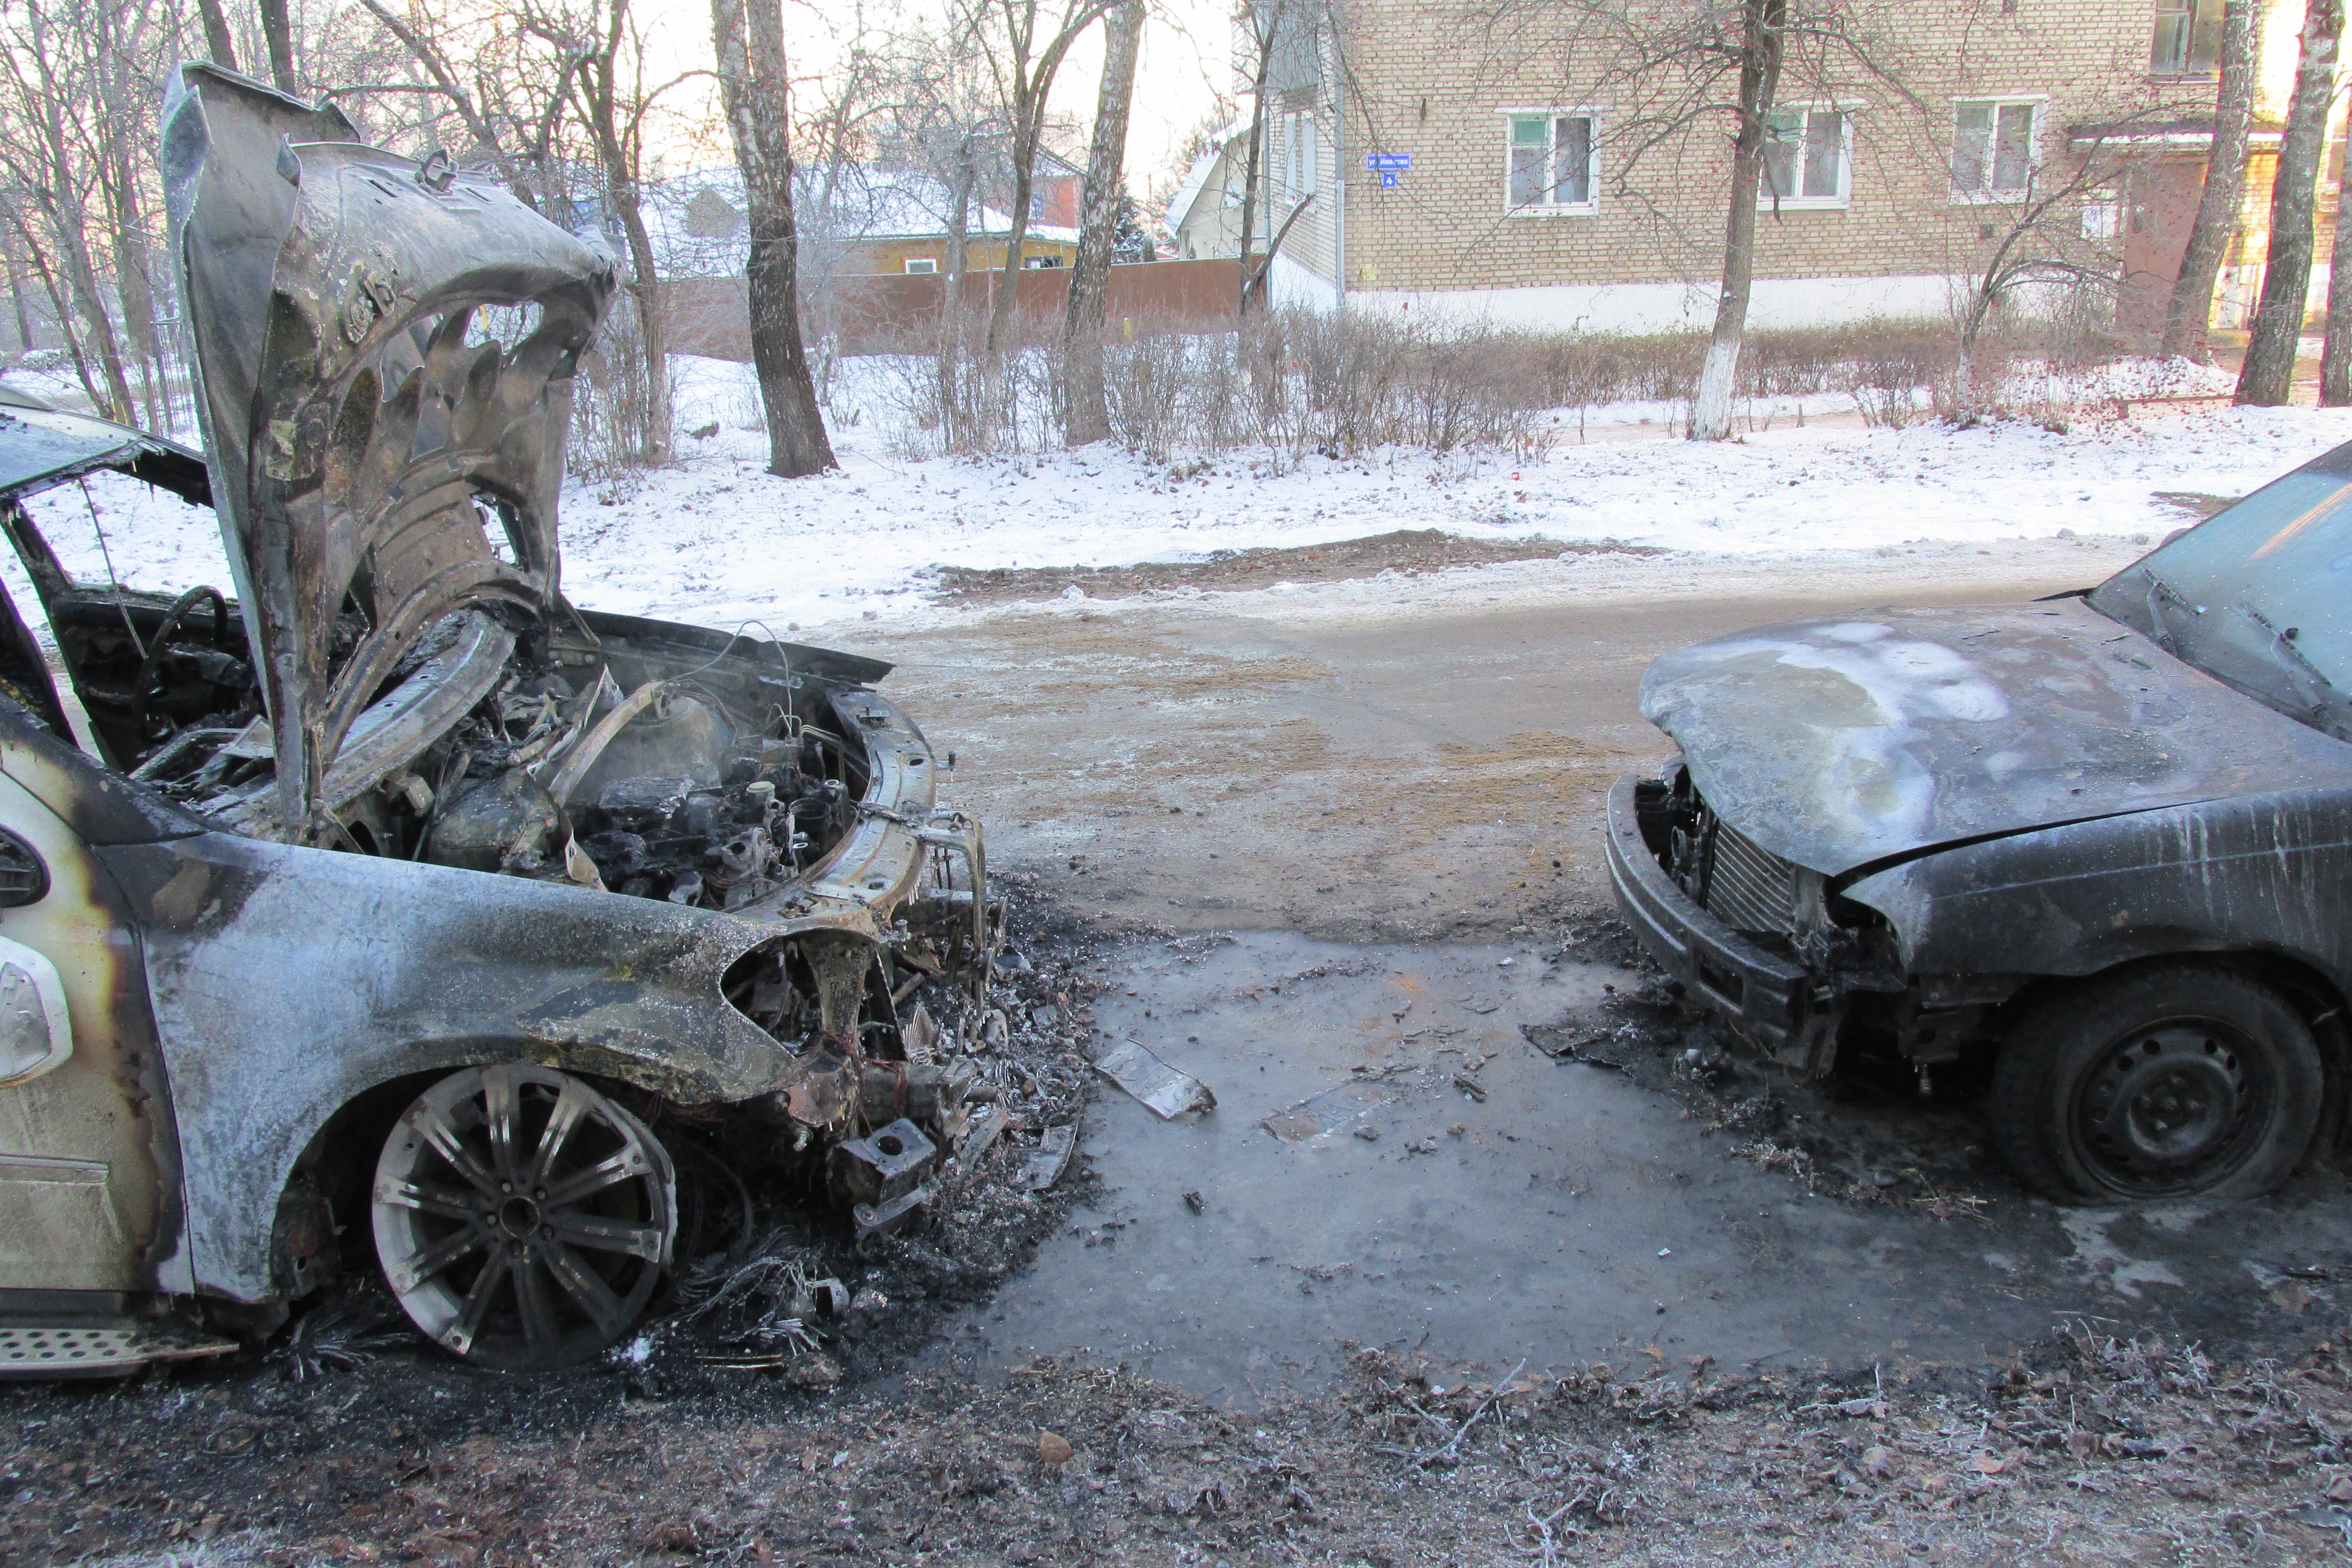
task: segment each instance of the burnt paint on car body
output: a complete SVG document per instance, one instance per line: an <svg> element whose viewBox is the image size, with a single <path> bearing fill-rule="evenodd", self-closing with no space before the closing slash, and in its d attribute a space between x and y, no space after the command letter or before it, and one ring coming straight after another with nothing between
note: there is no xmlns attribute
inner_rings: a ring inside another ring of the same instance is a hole
<svg viewBox="0 0 2352 1568"><path fill-rule="evenodd" d="M1844 887L1844 897L1883 913L1896 937L1904 969L1912 974L1959 977L1992 970L2011 975L2084 976L2144 958L2202 952L2252 953L2291 965L2338 997L2352 990L2352 778L2326 789L2232 797L2074 823L1948 848L1864 877Z"/></svg>

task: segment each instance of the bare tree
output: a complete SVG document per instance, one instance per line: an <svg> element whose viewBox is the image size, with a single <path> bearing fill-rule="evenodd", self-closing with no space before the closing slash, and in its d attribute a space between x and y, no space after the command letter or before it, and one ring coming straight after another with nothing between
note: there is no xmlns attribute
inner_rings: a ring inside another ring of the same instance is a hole
<svg viewBox="0 0 2352 1568"><path fill-rule="evenodd" d="M2185 355L2202 363L2210 359L2207 336L2216 280L2230 240L2236 228L2248 158L2255 82L2255 40L2258 18L2258 0L2225 0L2220 46L2220 78L2213 131L2199 206L2168 302L2160 351L2167 356Z"/></svg>
<svg viewBox="0 0 2352 1568"><path fill-rule="evenodd" d="M994 78L995 92L1010 124L1010 220L1002 276L992 305L983 370L992 383L1001 378L1024 254L1035 165L1045 121L1048 97L1064 59L1080 35L1120 0L1062 0L1059 12L1045 15L1039 0L957 0L960 29L971 40Z"/></svg>
<svg viewBox="0 0 2352 1568"><path fill-rule="evenodd" d="M648 119L662 94L698 72L690 71L649 87L644 77L646 52L626 0L591 0L582 12L525 11L519 19L522 29L546 42L571 68L563 72L571 108L598 172L601 201L622 237L628 261L626 289L638 337L645 381L635 443L636 461L652 467L668 460L674 421L658 263L644 213L644 165Z"/></svg>
<svg viewBox="0 0 2352 1568"><path fill-rule="evenodd" d="M258 8L273 83L279 91L291 95L299 93L299 84L295 70L293 26L289 10L289 0L258 0Z"/></svg>
<svg viewBox="0 0 2352 1568"><path fill-rule="evenodd" d="M2332 250L2331 269L2320 372L2319 403L2323 406L2352 406L2352 240L2346 232L2352 225L2344 220L2346 196L2352 194L2352 158L2346 158L2339 169L2337 195L2338 221Z"/></svg>
<svg viewBox="0 0 2352 1568"><path fill-rule="evenodd" d="M18 233L58 300L68 348L96 407L106 416L124 422L135 418L134 402L107 288L90 241L110 227L91 131L100 19L72 2L55 8L36 2L17 13L13 47L0 48L0 92L6 96L6 123L0 138L0 169L21 197L10 205Z"/></svg>
<svg viewBox="0 0 2352 1568"><path fill-rule="evenodd" d="M1239 20L1249 35L1252 107L1245 144L1238 250L1242 279L1238 309L1245 313L1253 295L1251 262L1253 245L1260 212L1259 202L1270 76L1289 0L1253 0L1244 6Z"/></svg>
<svg viewBox="0 0 2352 1568"><path fill-rule="evenodd" d="M1105 392L1102 332L1105 322L1109 269L1121 212L1125 149L1145 12L1141 0L1125 0L1108 17L1106 27L1105 58L1085 184L1079 249L1070 280L1065 331L1065 441L1074 446L1108 438L1111 434Z"/></svg>
<svg viewBox="0 0 2352 1568"><path fill-rule="evenodd" d="M1998 308L2037 287L2103 316L2113 305L2125 283L2123 258L2113 236L2097 234L2083 220L2086 198L2119 187L2131 171L2152 158L2133 133L2163 123L2166 108L2160 100L2137 104L2132 110L2090 131L2086 143L2070 159L2027 165L2024 189L2016 201L1977 210L2000 214L2000 220L1985 225L1992 240L1969 270L1968 287L1958 306L1958 349L1950 399L1956 413L1974 409L1983 390L1978 384L1977 363L1980 342Z"/></svg>
<svg viewBox="0 0 2352 1568"><path fill-rule="evenodd" d="M197 0L209 57L214 63L231 70L237 69L234 42L222 0Z"/></svg>
<svg viewBox="0 0 2352 1568"><path fill-rule="evenodd" d="M1789 20L1787 0L1739 0L1738 33L1727 41L1736 53L1739 69L1721 283L1715 322L1694 395L1689 436L1694 439L1721 440L1731 435L1732 399L1752 291L1758 200L1762 181L1769 120L1781 74Z"/></svg>
<svg viewBox="0 0 2352 1568"><path fill-rule="evenodd" d="M553 62L553 79L530 91L520 87L510 41L495 23L450 17L446 7L429 17L420 10L404 17L379 0L360 0L362 6L402 47L457 118L471 145L467 156L488 160L520 200L538 210L562 118L569 102L572 79L586 58L580 51L563 50ZM436 145L443 141L436 129L427 132Z"/></svg>
<svg viewBox="0 0 2352 1568"><path fill-rule="evenodd" d="M835 464L813 386L803 336L797 289L798 237L793 206L793 165L789 145L789 78L780 0L712 0L713 29L721 93L746 197L750 246L747 276L751 346L771 446L770 472L788 478L823 472Z"/></svg>
<svg viewBox="0 0 2352 1568"><path fill-rule="evenodd" d="M2344 0L2308 0L2299 44L2297 69L2275 172L2265 276L2234 398L2237 404L2273 406L2287 404L2306 301L2313 255L2316 182L2334 93L2334 80L2344 17Z"/></svg>
<svg viewBox="0 0 2352 1568"><path fill-rule="evenodd" d="M1605 121L1589 122L1584 180L1605 139L1608 188L1668 226L1668 242L1707 257L1717 282L1713 325L1694 398L1688 435L1700 440L1727 437L1751 300L1761 203L1827 195L1812 184L1831 174L1841 190L1853 127L1852 115L1837 104L1865 87L1881 104L1873 120L1891 140L1898 116L1927 120L1925 103L1907 83L1913 72L1897 8L1864 0L1485 0L1476 14L1485 47L1501 53L1553 58L1579 92L1599 92L1612 104ZM1675 227L1659 211L1652 189L1667 180L1686 188L1697 181L1724 192L1721 250ZM1560 178L1554 148L1529 167L1549 188ZM1812 108L1780 111L1793 82Z"/></svg>

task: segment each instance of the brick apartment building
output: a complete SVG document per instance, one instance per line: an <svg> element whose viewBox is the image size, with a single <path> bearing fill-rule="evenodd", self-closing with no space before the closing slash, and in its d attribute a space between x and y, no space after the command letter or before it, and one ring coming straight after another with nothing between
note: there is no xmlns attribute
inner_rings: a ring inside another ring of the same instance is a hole
<svg viewBox="0 0 2352 1568"><path fill-rule="evenodd" d="M1557 329L1652 331L1695 327L1711 320L1729 165L1728 116L1675 117L1688 107L1672 68L1638 73L1591 26L1591 8L1547 0L1261 0L1276 16L1263 121L1258 237L1291 222L1271 274L1276 300ZM1867 0L1848 7L1875 73L1844 47L1791 49L1774 117L1751 321L1767 327L1943 315L2033 200L2077 184L2039 226L2035 242L2124 277L2117 324L2143 330L2160 310L2197 204L2212 121L2220 0ZM2254 156L2240 229L2216 307L2216 325L2237 325L2258 292L2276 126L2292 79L2303 0L2263 0ZM1248 113L1194 169L1169 216L1181 255L1234 255ZM1630 0L1614 13L1632 23L1686 6L1675 0ZM1236 27L1244 90L1258 59L1246 22Z"/></svg>

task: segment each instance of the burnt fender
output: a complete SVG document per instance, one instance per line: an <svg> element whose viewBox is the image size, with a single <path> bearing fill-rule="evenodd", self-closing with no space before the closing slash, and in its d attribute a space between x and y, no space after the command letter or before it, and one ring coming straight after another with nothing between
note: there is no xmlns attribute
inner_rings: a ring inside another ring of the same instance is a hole
<svg viewBox="0 0 2352 1568"><path fill-rule="evenodd" d="M2200 952L2256 952L2288 957L2316 972L2341 993L2352 968L2352 804L2351 790L2239 798L2102 818L1931 853L1853 882L1844 895L1885 915L1898 934L1904 967L1912 974L2090 974L2134 959Z"/></svg>
<svg viewBox="0 0 2352 1568"><path fill-rule="evenodd" d="M186 1185L189 1247L198 1289L251 1302L274 1294L266 1251L278 1199L302 1149L334 1111L368 1088L411 1073L520 1058L626 1081L683 1104L733 1100L786 1089L803 1075L793 1057L721 997L719 978L732 962L790 928L568 886L206 833L194 838L100 850L142 925L156 1027L177 1111Z"/></svg>

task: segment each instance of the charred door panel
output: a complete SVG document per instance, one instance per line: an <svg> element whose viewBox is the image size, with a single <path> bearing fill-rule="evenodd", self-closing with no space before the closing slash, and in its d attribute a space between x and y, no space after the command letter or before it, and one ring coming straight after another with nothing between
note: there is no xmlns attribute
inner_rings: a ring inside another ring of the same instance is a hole
<svg viewBox="0 0 2352 1568"><path fill-rule="evenodd" d="M33 902L0 910L0 937L31 949L54 967L71 1024L72 1052L47 1072L0 1090L0 1287L34 1289L116 1291L186 1288L184 1270L164 1261L175 1250L177 1205L167 1105L155 1084L137 943L117 891L73 828L14 780L0 774L0 825L37 855L47 874L47 892Z"/></svg>

